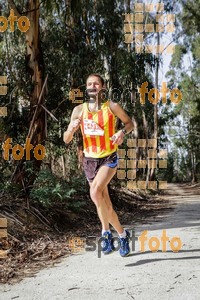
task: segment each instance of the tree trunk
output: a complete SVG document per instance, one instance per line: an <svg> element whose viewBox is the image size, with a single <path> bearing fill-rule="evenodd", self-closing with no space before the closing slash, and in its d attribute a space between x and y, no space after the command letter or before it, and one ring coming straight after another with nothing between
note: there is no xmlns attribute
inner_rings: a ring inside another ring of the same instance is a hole
<svg viewBox="0 0 200 300"><path fill-rule="evenodd" d="M145 113L143 109L142 108L141 106L142 113L143 127L143 131L145 136L146 142L146 146L144 150L147 164L147 168L146 181L146 186L145 188L147 189L149 177L149 172L150 170L148 166L148 159L149 161L148 154L148 147L147 149L148 141L148 125Z"/></svg>
<svg viewBox="0 0 200 300"><path fill-rule="evenodd" d="M191 171L192 175L192 183L198 182L197 181L196 170L195 155L195 154L192 150L191 153L191 157L192 169L192 173Z"/></svg>
<svg viewBox="0 0 200 300"><path fill-rule="evenodd" d="M41 92L44 81L44 66L40 44L39 27L39 0L29 0L27 7L27 16L30 21L30 26L29 30L25 33L27 46L26 63L27 70L30 75L33 88L30 98L30 124L34 114L36 107L37 107L37 112L32 126L29 130L30 143L32 144L34 148L39 144L45 145L45 113L41 106L37 106L39 96ZM23 159L19 161L18 165L12 179L16 183L21 184L25 184L26 189L30 185L32 185L40 168L42 160L37 159L33 154L32 150L30 159L32 163L33 168L33 172L29 172L25 170L25 162L26 160L25 153ZM14 9L16 15L20 17L19 11L13 1L8 1L11 8ZM43 95L40 103L43 104L44 100Z"/></svg>
<svg viewBox="0 0 200 300"><path fill-rule="evenodd" d="M154 134L154 139L158 140L158 111L157 104L154 104ZM156 72L155 77L155 87L158 91L158 83L159 67L159 54L157 54ZM155 178L155 170L153 167L150 172L150 180L154 180ZM158 31L157 33L157 47L159 47L160 43L160 35Z"/></svg>

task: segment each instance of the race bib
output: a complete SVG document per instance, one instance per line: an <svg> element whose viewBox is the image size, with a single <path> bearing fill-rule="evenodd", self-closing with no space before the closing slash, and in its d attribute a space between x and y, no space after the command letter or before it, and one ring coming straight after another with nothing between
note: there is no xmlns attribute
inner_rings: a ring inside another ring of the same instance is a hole
<svg viewBox="0 0 200 300"><path fill-rule="evenodd" d="M89 135L95 135L102 136L104 135L104 131L97 123L92 120L88 119L84 119L83 121L84 127L84 134Z"/></svg>

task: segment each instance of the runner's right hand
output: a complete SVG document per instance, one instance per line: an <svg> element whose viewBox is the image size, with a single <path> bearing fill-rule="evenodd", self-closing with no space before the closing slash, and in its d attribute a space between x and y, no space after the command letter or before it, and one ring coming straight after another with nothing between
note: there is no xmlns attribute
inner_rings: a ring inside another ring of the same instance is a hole
<svg viewBox="0 0 200 300"><path fill-rule="evenodd" d="M80 125L80 120L81 122L80 118L75 119L72 123L71 123L69 127L69 131L73 132L72 131L74 132L78 129Z"/></svg>

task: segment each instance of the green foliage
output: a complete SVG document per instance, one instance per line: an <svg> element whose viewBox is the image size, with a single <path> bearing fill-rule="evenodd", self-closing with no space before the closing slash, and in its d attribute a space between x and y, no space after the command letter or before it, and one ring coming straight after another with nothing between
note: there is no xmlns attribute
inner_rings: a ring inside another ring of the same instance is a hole
<svg viewBox="0 0 200 300"><path fill-rule="evenodd" d="M16 199L16 198L20 198L24 196L24 191L19 185L12 183L9 182L9 181L3 180L5 181L0 183L0 187L1 193L5 194L6 196L10 196Z"/></svg>
<svg viewBox="0 0 200 300"><path fill-rule="evenodd" d="M75 179L73 182L67 182L57 177L48 169L44 170L41 170L35 182L30 194L31 199L36 203L40 203L45 207L53 207L55 204L64 203L66 208L79 208L83 202L77 201L73 201L73 197L81 192L82 194L85 189L83 180L80 178Z"/></svg>
<svg viewBox="0 0 200 300"><path fill-rule="evenodd" d="M173 53L173 57L171 61L171 65L174 69L176 67L180 68L182 63L183 56L186 52L185 47L182 45L176 45L174 55Z"/></svg>

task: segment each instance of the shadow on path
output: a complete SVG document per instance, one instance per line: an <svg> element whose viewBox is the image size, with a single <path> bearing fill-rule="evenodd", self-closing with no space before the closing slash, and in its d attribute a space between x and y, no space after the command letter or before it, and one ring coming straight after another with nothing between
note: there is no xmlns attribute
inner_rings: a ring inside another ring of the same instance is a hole
<svg viewBox="0 0 200 300"><path fill-rule="evenodd" d="M135 263L130 263L132 264L125 265L125 267L133 267L142 265L154 262L165 261L172 261L183 260L187 260L192 259L190 260L196 259L200 259L200 256L190 256L188 257L184 257L166 258L164 259L160 258L156 259L152 259L140 260Z"/></svg>

